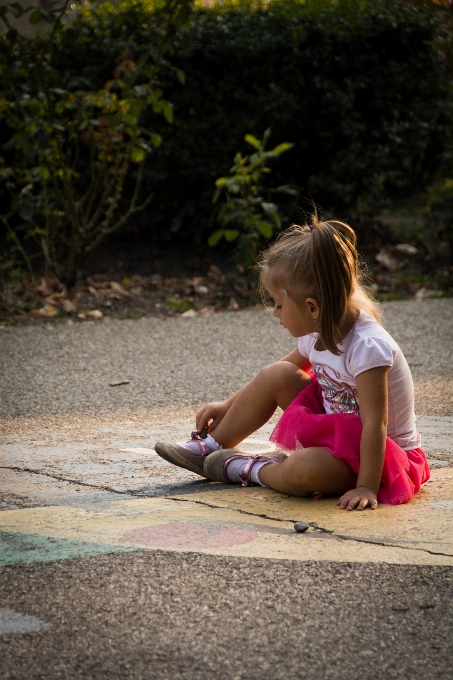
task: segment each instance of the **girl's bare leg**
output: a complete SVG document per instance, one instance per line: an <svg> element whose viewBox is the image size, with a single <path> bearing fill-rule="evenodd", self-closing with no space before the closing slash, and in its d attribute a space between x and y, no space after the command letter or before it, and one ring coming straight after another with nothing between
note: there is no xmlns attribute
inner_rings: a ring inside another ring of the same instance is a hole
<svg viewBox="0 0 453 680"><path fill-rule="evenodd" d="M311 377L293 364L287 361L279 361L262 369L253 380L248 383L237 396L231 407L212 434L216 441L225 448L232 448L267 422L279 405L284 411L304 388L311 383Z"/></svg>
<svg viewBox="0 0 453 680"><path fill-rule="evenodd" d="M334 457L328 450L322 447L312 447L295 451L282 463L268 464L262 467L259 474L261 481L268 487L289 495L300 496L307 496L316 491L329 494L342 494L356 486L357 476L343 459Z"/></svg>

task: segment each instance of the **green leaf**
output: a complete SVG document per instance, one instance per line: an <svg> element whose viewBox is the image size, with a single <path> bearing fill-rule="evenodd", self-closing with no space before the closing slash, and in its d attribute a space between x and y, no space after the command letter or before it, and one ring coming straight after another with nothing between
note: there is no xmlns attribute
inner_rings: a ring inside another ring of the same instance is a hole
<svg viewBox="0 0 453 680"><path fill-rule="evenodd" d="M170 103L166 101L162 101L162 111L165 118L168 123L172 123L174 118L173 109Z"/></svg>
<svg viewBox="0 0 453 680"><path fill-rule="evenodd" d="M245 215L243 211L231 210L227 210L219 212L219 219L221 219L222 223L227 224L231 222L237 221L243 223L245 219ZM229 204L225 204L227 208L229 208Z"/></svg>
<svg viewBox="0 0 453 680"><path fill-rule="evenodd" d="M212 247L214 247L221 239L224 235L225 231L224 229L220 229L211 234L208 239L208 245Z"/></svg>
<svg viewBox="0 0 453 680"><path fill-rule="evenodd" d="M33 218L34 212L33 206L30 202L26 202L28 203L23 204L20 209L19 212L19 216L25 221L29 221Z"/></svg>
<svg viewBox="0 0 453 680"><path fill-rule="evenodd" d="M223 187L226 183L226 182L230 181L230 178L226 177L221 177L216 180L215 185L218 189L219 188Z"/></svg>
<svg viewBox="0 0 453 680"><path fill-rule="evenodd" d="M131 160L137 164L141 163L144 159L146 154L145 153L144 149L140 148L134 148L131 153Z"/></svg>
<svg viewBox="0 0 453 680"><path fill-rule="evenodd" d="M299 192L293 188L287 185L281 185L275 189L276 192L283 193L294 196L297 196Z"/></svg>
<svg viewBox="0 0 453 680"><path fill-rule="evenodd" d="M151 143L152 143L154 147L158 147L161 145L162 141L162 137L160 134L156 133L151 133L150 136Z"/></svg>
<svg viewBox="0 0 453 680"><path fill-rule="evenodd" d="M240 187L234 179L230 179L225 182L225 186L228 190L230 192L236 194L240 192Z"/></svg>
<svg viewBox="0 0 453 680"><path fill-rule="evenodd" d="M133 87L135 88L134 89L137 94L142 97L147 95L148 93L148 89L143 85L137 85Z"/></svg>
<svg viewBox="0 0 453 680"><path fill-rule="evenodd" d="M186 81L186 75L184 71L180 69L175 69L177 77L179 81L182 85L184 85Z"/></svg>
<svg viewBox="0 0 453 680"><path fill-rule="evenodd" d="M247 134L244 139L248 143L256 149L259 150L261 147L261 143L257 138L250 134Z"/></svg>
<svg viewBox="0 0 453 680"><path fill-rule="evenodd" d="M228 230L224 230L224 235L225 239L229 242L231 242L238 238L239 234L239 230L230 230L226 229Z"/></svg>
<svg viewBox="0 0 453 680"><path fill-rule="evenodd" d="M280 144L274 148L272 152L274 156L278 156L285 152L286 151L292 148L295 145L292 143L286 143L286 142Z"/></svg>
<svg viewBox="0 0 453 680"><path fill-rule="evenodd" d="M271 223L264 221L257 221L255 225L260 234L269 240L272 236L274 231L274 227Z"/></svg>
<svg viewBox="0 0 453 680"><path fill-rule="evenodd" d="M278 210L277 206L273 203L262 202L261 205L264 211L269 214L273 214L277 212Z"/></svg>
<svg viewBox="0 0 453 680"><path fill-rule="evenodd" d="M277 229L281 229L281 220L280 216L278 212L275 212L272 216L274 221L277 228Z"/></svg>
<svg viewBox="0 0 453 680"><path fill-rule="evenodd" d="M31 13L29 20L29 24L35 25L39 23L43 20L43 16L39 10L36 10Z"/></svg>

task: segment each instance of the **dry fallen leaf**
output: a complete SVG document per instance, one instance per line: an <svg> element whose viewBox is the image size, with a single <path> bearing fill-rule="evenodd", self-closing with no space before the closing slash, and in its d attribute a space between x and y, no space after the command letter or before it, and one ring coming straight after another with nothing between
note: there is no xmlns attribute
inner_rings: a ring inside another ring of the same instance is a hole
<svg viewBox="0 0 453 680"><path fill-rule="evenodd" d="M195 292L200 295L203 296L207 295L209 293L209 289L207 286L203 285L195 285L194 288Z"/></svg>
<svg viewBox="0 0 453 680"><path fill-rule="evenodd" d="M440 297L443 295L442 291L437 290L433 290L422 287L415 294L415 299L421 299L433 297Z"/></svg>
<svg viewBox="0 0 453 680"><path fill-rule="evenodd" d="M76 312L76 306L72 301L68 300L64 300L62 303L62 308L64 312L71 314Z"/></svg>
<svg viewBox="0 0 453 680"><path fill-rule="evenodd" d="M58 310L55 306L51 305L46 305L41 308L31 311L26 315L33 318L48 318L56 316L58 314Z"/></svg>
<svg viewBox="0 0 453 680"><path fill-rule="evenodd" d="M129 291L125 290L118 282L114 281L110 281L110 288L115 292L121 295L127 296L131 296L130 295Z"/></svg>
<svg viewBox="0 0 453 680"><path fill-rule="evenodd" d="M229 307L228 305L228 310L233 311L237 311L241 308L235 298L232 297L230 300Z"/></svg>
<svg viewBox="0 0 453 680"><path fill-rule="evenodd" d="M414 246L410 244L404 243L400 243L395 246L396 251L397 250L404 255L410 256L414 256L418 254L418 249Z"/></svg>
<svg viewBox="0 0 453 680"><path fill-rule="evenodd" d="M66 300L67 296L66 293L53 293L53 294L45 298L44 301L45 304L49 304L51 305L60 303L65 300Z"/></svg>
<svg viewBox="0 0 453 680"><path fill-rule="evenodd" d="M89 310L85 312L85 315L88 317L95 319L102 319L103 317L103 312L97 309L95 310Z"/></svg>
<svg viewBox="0 0 453 680"><path fill-rule="evenodd" d="M395 271L399 266L399 262L390 254L384 250L381 250L375 257L376 261L390 271Z"/></svg>
<svg viewBox="0 0 453 680"><path fill-rule="evenodd" d="M44 278L42 278L39 286L36 287L36 291L43 297L47 297L48 295L52 294L52 286L48 279Z"/></svg>

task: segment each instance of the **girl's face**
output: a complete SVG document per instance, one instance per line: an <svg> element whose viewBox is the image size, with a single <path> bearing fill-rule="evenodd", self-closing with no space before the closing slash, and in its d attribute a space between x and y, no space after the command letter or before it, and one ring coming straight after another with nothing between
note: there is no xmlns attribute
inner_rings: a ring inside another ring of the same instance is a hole
<svg viewBox="0 0 453 680"><path fill-rule="evenodd" d="M280 324L284 326L293 337L300 337L317 331L317 320L319 316L319 307L317 301L313 298L306 298L301 306L294 301L283 291L275 291L268 289L274 303L273 315L280 320Z"/></svg>

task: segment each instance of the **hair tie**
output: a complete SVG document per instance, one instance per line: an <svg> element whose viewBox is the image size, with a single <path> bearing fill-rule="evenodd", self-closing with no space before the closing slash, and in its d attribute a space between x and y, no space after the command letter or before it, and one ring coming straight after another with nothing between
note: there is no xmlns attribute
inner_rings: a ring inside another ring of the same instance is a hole
<svg viewBox="0 0 453 680"><path fill-rule="evenodd" d="M309 225L308 227L311 234L312 234L314 229L314 225Z"/></svg>

